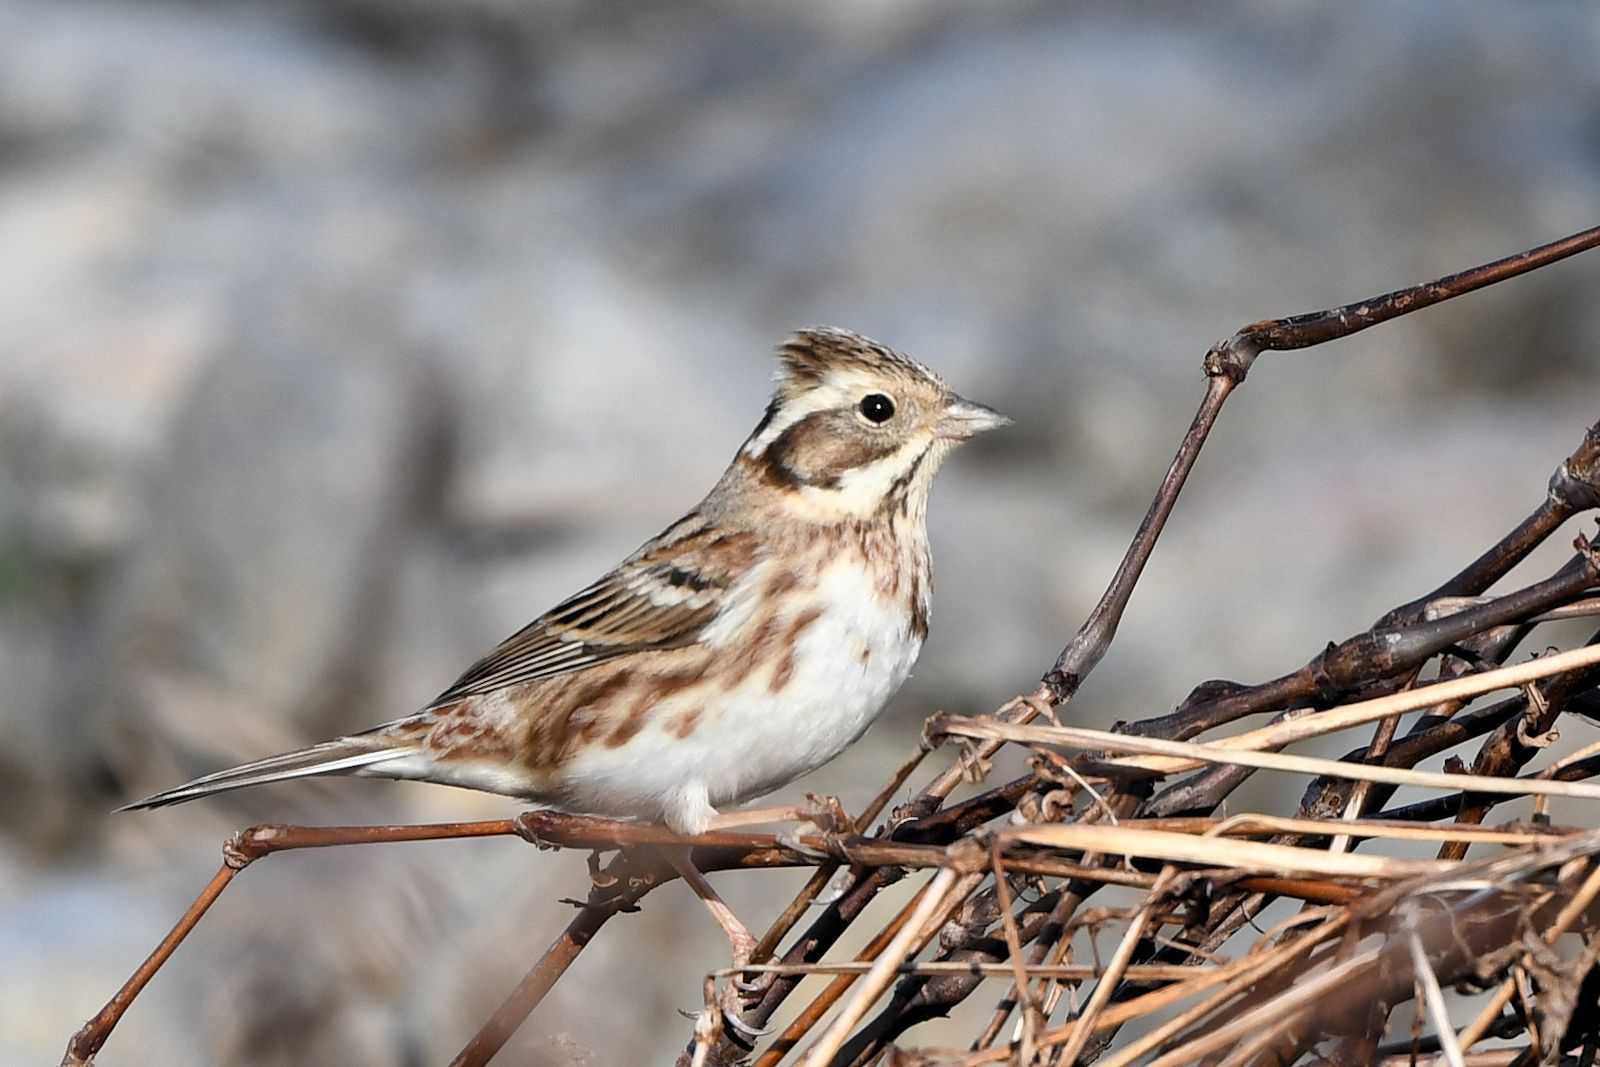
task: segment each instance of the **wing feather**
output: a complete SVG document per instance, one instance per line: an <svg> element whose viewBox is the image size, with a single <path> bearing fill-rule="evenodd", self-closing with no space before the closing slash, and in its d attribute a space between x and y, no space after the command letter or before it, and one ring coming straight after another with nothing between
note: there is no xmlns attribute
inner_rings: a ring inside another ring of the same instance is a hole
<svg viewBox="0 0 1600 1067"><path fill-rule="evenodd" d="M703 523L685 520L647 544L609 574L565 600L517 632L467 670L456 682L429 705L438 707L510 686L570 673L634 652L680 647L693 643L724 607L729 589L750 569L757 556L758 542L755 534L720 532Z"/></svg>

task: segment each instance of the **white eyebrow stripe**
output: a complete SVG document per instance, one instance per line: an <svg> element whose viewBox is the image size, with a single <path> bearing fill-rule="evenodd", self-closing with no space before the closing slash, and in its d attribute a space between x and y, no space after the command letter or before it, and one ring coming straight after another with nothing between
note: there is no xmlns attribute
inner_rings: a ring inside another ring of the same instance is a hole
<svg viewBox="0 0 1600 1067"><path fill-rule="evenodd" d="M845 367L830 370L823 381L779 404L772 418L759 434L753 435L743 448L742 453L753 458L758 457L783 433L809 416L820 412L853 406L856 392L867 390L885 393L898 405L899 400L892 385L886 383L878 376L859 368Z"/></svg>

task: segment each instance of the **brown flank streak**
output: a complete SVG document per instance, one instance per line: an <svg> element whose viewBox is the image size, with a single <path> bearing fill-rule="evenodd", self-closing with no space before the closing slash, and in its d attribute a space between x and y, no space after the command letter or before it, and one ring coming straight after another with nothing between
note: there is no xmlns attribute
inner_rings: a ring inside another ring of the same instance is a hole
<svg viewBox="0 0 1600 1067"><path fill-rule="evenodd" d="M786 687L792 678L795 666L795 649L800 636L821 617L822 611L818 608L810 608L798 615L793 621L782 639L784 654L769 684L769 693L776 694Z"/></svg>
<svg viewBox="0 0 1600 1067"><path fill-rule="evenodd" d="M527 763L536 770L549 769L565 761L581 746L598 739L607 720L606 707L633 682L634 672L626 667L609 670L602 666L554 684L534 698L546 702L552 713L532 716L526 743Z"/></svg>
<svg viewBox="0 0 1600 1067"><path fill-rule="evenodd" d="M728 664L728 668L722 679L723 688L729 690L736 688L766 657L769 647L777 637L778 623L777 618L769 614L752 634L748 641Z"/></svg>
<svg viewBox="0 0 1600 1067"><path fill-rule="evenodd" d="M928 609L922 592L920 575L913 572L909 602L911 616L910 621L911 632L920 640L926 639L929 629L929 618Z"/></svg>
<svg viewBox="0 0 1600 1067"><path fill-rule="evenodd" d="M655 705L650 693L646 693L634 702L623 722L604 740L607 747L616 748L625 744L639 733L643 728L651 711Z"/></svg>

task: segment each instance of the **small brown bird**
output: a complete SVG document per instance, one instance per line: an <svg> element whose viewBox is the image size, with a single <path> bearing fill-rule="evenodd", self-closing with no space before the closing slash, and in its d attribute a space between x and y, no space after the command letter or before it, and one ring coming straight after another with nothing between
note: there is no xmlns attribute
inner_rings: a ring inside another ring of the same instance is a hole
<svg viewBox="0 0 1600 1067"><path fill-rule="evenodd" d="M662 821L681 834L772 819L772 811L718 813L718 807L764 795L829 761L864 732L911 672L928 630L931 580L925 514L932 477L955 444L1010 420L953 393L936 374L900 353L843 329L817 328L799 332L780 348L777 388L766 412L716 486L700 504L600 579L533 621L480 660L423 710L360 733L208 775L127 806L150 809L237 788L313 775L346 774L444 783L511 795L565 811ZM731 938L737 963L747 962L756 941L681 853L674 860Z"/></svg>

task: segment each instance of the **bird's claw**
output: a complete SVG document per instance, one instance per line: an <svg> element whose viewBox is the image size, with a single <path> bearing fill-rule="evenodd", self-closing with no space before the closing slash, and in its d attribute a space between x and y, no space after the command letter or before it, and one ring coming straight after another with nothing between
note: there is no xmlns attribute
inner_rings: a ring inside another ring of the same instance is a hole
<svg viewBox="0 0 1600 1067"><path fill-rule="evenodd" d="M738 990L742 999L746 1001L748 1006L753 1006L771 987L776 977L775 972L762 972L748 976L743 973L733 975L730 979L732 986Z"/></svg>
<svg viewBox="0 0 1600 1067"><path fill-rule="evenodd" d="M798 828L792 828L776 834L776 841L781 847L817 861L827 861L834 858L832 851L826 847L820 848L802 841ZM823 836L825 845L831 842L834 836L831 832L824 831Z"/></svg>
<svg viewBox="0 0 1600 1067"><path fill-rule="evenodd" d="M825 833L845 834L853 831L853 823L838 797L833 795L824 795L808 792L805 795L807 802L806 818L819 830Z"/></svg>
<svg viewBox="0 0 1600 1067"><path fill-rule="evenodd" d="M730 979L723 992L721 1007L724 1023L745 1040L745 1044L751 1044L770 1033L770 1029L749 1023L744 1020L743 1014L755 1005L747 1003L739 988L738 979Z"/></svg>

